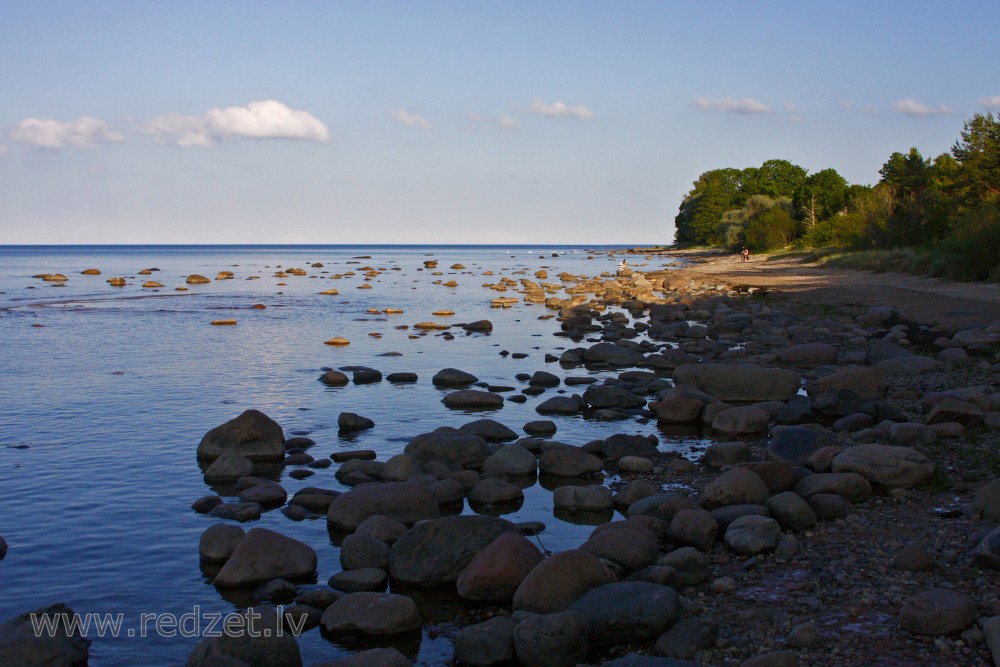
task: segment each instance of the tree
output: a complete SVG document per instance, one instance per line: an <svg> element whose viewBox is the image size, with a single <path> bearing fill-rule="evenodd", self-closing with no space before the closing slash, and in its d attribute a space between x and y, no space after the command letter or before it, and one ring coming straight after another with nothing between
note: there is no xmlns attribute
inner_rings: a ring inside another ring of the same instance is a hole
<svg viewBox="0 0 1000 667"><path fill-rule="evenodd" d="M794 212L796 217L804 223L804 227L808 230L817 223L830 218L843 210L847 202L848 182L833 168L820 171L808 176L793 197Z"/></svg>
<svg viewBox="0 0 1000 667"><path fill-rule="evenodd" d="M744 199L740 193L740 185L741 171L728 168L709 171L701 175L681 204L678 214L675 218L675 242L684 245L707 244L715 242L715 230L726 211L740 207Z"/></svg>
<svg viewBox="0 0 1000 667"><path fill-rule="evenodd" d="M1000 200L1000 116L994 117L992 113L976 115L964 124L960 139L952 148L951 152L960 165L956 178L957 194L964 205L969 206Z"/></svg>
<svg viewBox="0 0 1000 667"><path fill-rule="evenodd" d="M764 195L770 197L793 197L805 181L807 173L805 169L784 160L772 159L766 161L758 168L748 168L743 171L741 187L743 194L748 198L754 195Z"/></svg>
<svg viewBox="0 0 1000 667"><path fill-rule="evenodd" d="M781 206L776 206L760 213L751 218L747 223L745 234L746 242L749 247L758 252L767 251L786 246L794 240L797 226L795 219L791 215L787 207Z"/></svg>

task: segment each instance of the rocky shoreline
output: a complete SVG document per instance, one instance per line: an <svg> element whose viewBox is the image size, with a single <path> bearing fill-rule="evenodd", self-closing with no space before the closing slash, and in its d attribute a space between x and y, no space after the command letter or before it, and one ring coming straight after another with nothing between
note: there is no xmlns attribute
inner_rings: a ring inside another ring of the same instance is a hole
<svg viewBox="0 0 1000 667"><path fill-rule="evenodd" d="M318 665L410 665L405 648L422 626L421 611L408 589L445 589L470 602L475 621L454 632L455 664L577 665L989 665L1000 652L1000 529L1000 455L1000 393L996 393L1000 323L957 330L907 319L908 313L887 306L820 308L806 300L776 299L740 282L687 269L646 271L625 268L618 275L546 277L500 283L557 314L559 344L546 361L601 374L561 379L542 370L516 378L518 394L495 390L459 369L442 369L430 382L450 390L443 402L454 409L501 409L505 401L551 392L537 407L540 419L520 426L527 438L492 418L414 435L403 453L378 462L374 452L313 458L308 438L286 438L280 425L252 410L208 432L197 449L206 483L232 489L238 503L207 495L192 506L223 521L207 528L198 547L204 570L220 590L234 590L263 606L285 604L284 625L384 646ZM532 539L544 526L512 523L490 515L490 508L519 502L537 478L550 490L555 511L594 517L595 531L579 548L549 555ZM294 636L205 640L190 654L188 665L302 665ZM239 526L276 506L292 520L322 515L340 539L342 573L317 573L315 548L271 530ZM85 639L31 640L22 616L0 625L0 663L29 665L47 650L59 664L79 664ZM656 441L627 434L629 420L657 421L663 434L694 429L711 433L715 441L698 461L658 451ZM553 440L562 417L622 421L621 434L585 444ZM316 484L289 497L273 475L284 466L301 479L333 466L345 493ZM344 367L324 370L321 381L336 386L384 381L377 369ZM364 416L344 413L339 425L348 430L374 427ZM313 586L319 575L331 577L327 586ZM466 503L479 514L459 516ZM490 331L478 321L469 333Z"/></svg>

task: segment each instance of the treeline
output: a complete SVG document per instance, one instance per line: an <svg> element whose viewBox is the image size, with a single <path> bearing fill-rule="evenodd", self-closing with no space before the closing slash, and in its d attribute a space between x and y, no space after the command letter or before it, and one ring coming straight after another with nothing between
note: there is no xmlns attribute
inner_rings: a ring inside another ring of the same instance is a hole
<svg viewBox="0 0 1000 667"><path fill-rule="evenodd" d="M675 243L680 246L715 245L736 248L744 244L757 253L793 245L801 247L835 247L876 250L918 246L948 260L962 259L959 279L1000 279L1000 116L978 114L964 124L961 135L949 152L928 160L914 147L906 153L894 152L880 169L881 180L874 186L849 184L834 168L812 173L785 160L768 160L759 167L717 169L703 173L683 200L675 220Z"/></svg>

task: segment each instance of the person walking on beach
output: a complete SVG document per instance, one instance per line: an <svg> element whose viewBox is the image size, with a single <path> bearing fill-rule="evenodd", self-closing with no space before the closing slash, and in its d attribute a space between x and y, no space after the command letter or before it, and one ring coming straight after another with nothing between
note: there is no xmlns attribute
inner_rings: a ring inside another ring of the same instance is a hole
<svg viewBox="0 0 1000 667"><path fill-rule="evenodd" d="M740 254L741 258L741 262L745 262L749 261L749 257L750 253L748 248L744 245Z"/></svg>

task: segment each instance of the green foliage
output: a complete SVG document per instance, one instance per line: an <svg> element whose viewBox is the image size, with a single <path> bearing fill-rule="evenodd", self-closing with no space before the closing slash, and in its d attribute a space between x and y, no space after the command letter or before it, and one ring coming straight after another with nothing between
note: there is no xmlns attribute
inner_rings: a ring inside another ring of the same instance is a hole
<svg viewBox="0 0 1000 667"><path fill-rule="evenodd" d="M956 195L965 206L975 206L982 203L991 203L1000 199L1000 116L995 117L990 113L976 115L964 124L960 139L952 148L952 154L961 166L956 175Z"/></svg>
<svg viewBox="0 0 1000 667"><path fill-rule="evenodd" d="M748 220L745 232L745 239L749 248L756 252L764 252L783 247L791 243L796 234L797 224L786 208L776 206L760 213Z"/></svg>
<svg viewBox="0 0 1000 667"><path fill-rule="evenodd" d="M964 280L1000 280L1000 116L977 114L964 124L960 138L948 153L926 160L917 148L893 153L880 169L881 181L873 187L850 184L832 168L809 175L806 170L785 160L767 160L759 167L714 170L703 173L683 201L675 220L678 245L720 244L734 249L745 243L755 252L772 250L796 241L796 247L820 247L867 248L874 252L849 255L833 260L876 270L906 271Z"/></svg>
<svg viewBox="0 0 1000 667"><path fill-rule="evenodd" d="M817 223L804 234L800 240L801 245L808 247L844 247L849 248L863 245L865 238L866 224L864 218L856 211L839 215Z"/></svg>
<svg viewBox="0 0 1000 667"><path fill-rule="evenodd" d="M809 230L818 223L834 216L846 207L848 182L834 169L825 169L808 176L801 187L797 190L793 198L795 217L802 222L805 229Z"/></svg>

